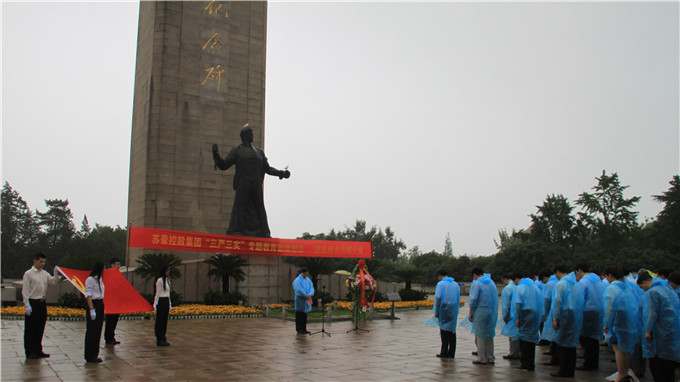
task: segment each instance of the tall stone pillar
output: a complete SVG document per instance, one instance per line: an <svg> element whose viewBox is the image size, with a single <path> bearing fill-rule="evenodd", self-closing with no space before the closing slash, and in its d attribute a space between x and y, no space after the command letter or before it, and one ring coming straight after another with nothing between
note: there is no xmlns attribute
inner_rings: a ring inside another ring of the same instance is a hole
<svg viewBox="0 0 680 382"><path fill-rule="evenodd" d="M263 1L141 1L140 8L131 145L128 221L129 226L224 234L227 228L235 193L232 188L233 170L214 172L211 145L217 142L222 153L240 143L239 131L247 121L254 130L254 144L262 148L264 140L265 60L267 3ZM247 281L240 283L241 291L255 301L278 300L280 293L276 276L281 263L278 257L245 256L252 266L247 269ZM183 252L175 252L183 260L206 258L211 254ZM130 247L127 262L133 267L142 250ZM202 274L183 277L208 277ZM158 250L144 250L153 253Z"/></svg>

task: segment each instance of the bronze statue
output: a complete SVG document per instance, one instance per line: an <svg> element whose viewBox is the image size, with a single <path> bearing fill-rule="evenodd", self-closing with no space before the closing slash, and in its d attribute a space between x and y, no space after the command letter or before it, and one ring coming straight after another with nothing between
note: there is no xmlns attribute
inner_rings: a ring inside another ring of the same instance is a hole
<svg viewBox="0 0 680 382"><path fill-rule="evenodd" d="M233 185L236 192L227 235L259 237L271 237L264 205L263 194L263 183L265 174L277 176L281 179L290 177L290 172L286 170L278 170L270 166L263 150L252 145L253 139L253 131L247 123L239 133L243 143L232 149L224 159L219 155L217 144L213 144L212 149L215 169L226 170L235 164L236 168Z"/></svg>

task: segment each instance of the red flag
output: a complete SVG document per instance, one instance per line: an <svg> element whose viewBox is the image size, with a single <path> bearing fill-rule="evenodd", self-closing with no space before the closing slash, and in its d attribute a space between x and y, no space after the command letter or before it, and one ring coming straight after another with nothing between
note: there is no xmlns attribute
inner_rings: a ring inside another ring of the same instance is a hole
<svg viewBox="0 0 680 382"><path fill-rule="evenodd" d="M104 271L103 280L105 287L104 305L106 314L120 314L153 311L153 307L133 288L118 269L111 268ZM91 271L76 270L60 267L54 267L63 275L85 296L85 282Z"/></svg>

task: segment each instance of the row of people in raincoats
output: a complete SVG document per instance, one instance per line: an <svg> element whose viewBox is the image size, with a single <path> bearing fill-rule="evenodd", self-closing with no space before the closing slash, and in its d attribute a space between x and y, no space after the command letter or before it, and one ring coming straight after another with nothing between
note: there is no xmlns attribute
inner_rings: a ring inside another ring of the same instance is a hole
<svg viewBox="0 0 680 382"><path fill-rule="evenodd" d="M555 267L552 275L542 274L540 279L512 277L513 281L507 280L502 296L501 317L504 325L500 333L520 343L520 369L534 370L535 346L541 339L552 342L550 364L561 366L551 375L559 377L574 377L574 369L583 370L597 369L599 365L599 341L605 336L606 342L612 346L617 356L617 380L627 380L630 357L636 346L642 349L642 355L650 361L650 368L656 381L673 380L674 371L680 361L680 302L677 283L659 278L653 278L643 271L638 277L639 285L628 279L621 269L615 266L606 267L602 278L588 271L587 265L580 264L573 270L564 266ZM498 312L498 292L490 276L477 267L473 272L473 283L470 290L469 315L459 324L474 332L477 348L475 364L494 364L493 346ZM583 346L585 363L576 368L576 347ZM445 322L447 328L451 326L451 315L443 321L441 314L439 320L440 325ZM435 299L435 312L442 307L440 300ZM455 340L455 326L452 330Z"/></svg>

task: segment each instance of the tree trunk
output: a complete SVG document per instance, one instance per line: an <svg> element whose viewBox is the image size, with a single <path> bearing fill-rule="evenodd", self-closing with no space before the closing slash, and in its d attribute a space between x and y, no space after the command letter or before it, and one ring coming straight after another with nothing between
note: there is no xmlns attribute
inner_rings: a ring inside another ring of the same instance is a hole
<svg viewBox="0 0 680 382"><path fill-rule="evenodd" d="M222 279L222 293L229 293L229 276L223 276Z"/></svg>

